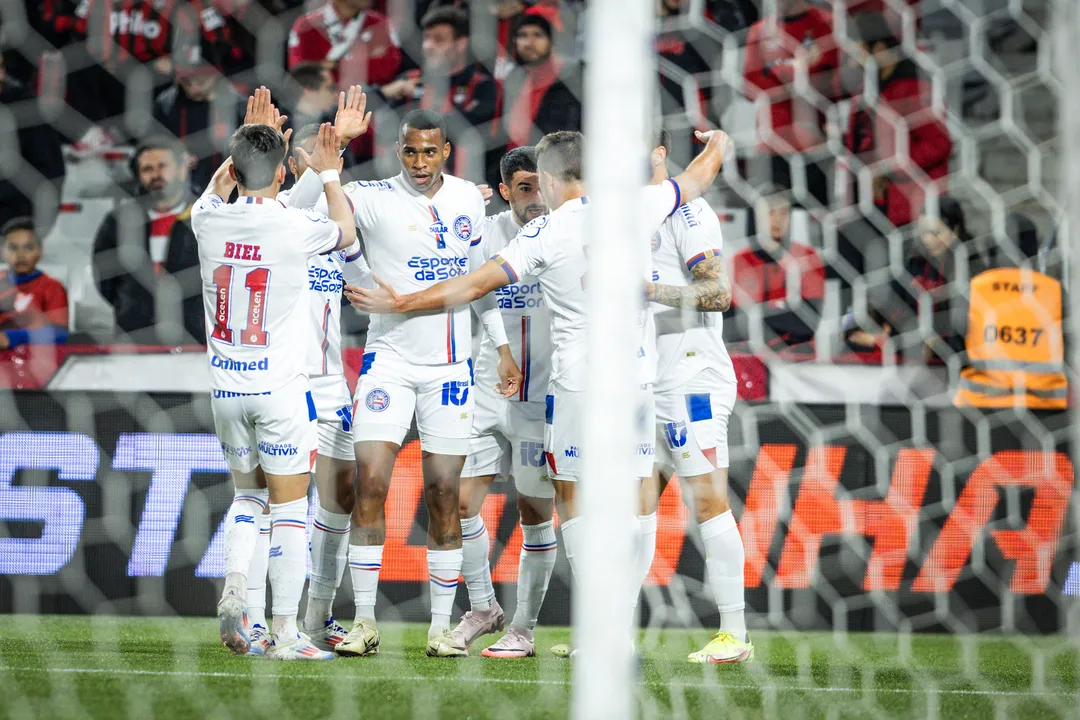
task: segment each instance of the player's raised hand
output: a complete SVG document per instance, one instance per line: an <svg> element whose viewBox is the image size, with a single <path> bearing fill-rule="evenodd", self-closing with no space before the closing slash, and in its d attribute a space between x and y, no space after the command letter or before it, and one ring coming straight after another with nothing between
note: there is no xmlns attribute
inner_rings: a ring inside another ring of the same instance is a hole
<svg viewBox="0 0 1080 720"><path fill-rule="evenodd" d="M517 394L521 389L524 378L523 374L515 361L508 345L504 345L497 349L499 354L498 371L501 382L494 387L496 391L508 399Z"/></svg>
<svg viewBox="0 0 1080 720"><path fill-rule="evenodd" d="M476 187L480 192L484 201L485 205L490 204L491 199L494 194L492 187L486 184L478 184Z"/></svg>
<svg viewBox="0 0 1080 720"><path fill-rule="evenodd" d="M244 124L258 124L273 127L280 132L287 119L287 115L282 115L272 102L270 91L261 85L249 96L244 120Z"/></svg>
<svg viewBox="0 0 1080 720"><path fill-rule="evenodd" d="M698 140L713 148L718 149L725 163L734 158L734 144L729 135L721 130L718 129L709 131L695 131L695 135Z"/></svg>
<svg viewBox="0 0 1080 720"><path fill-rule="evenodd" d="M367 97L358 84L349 87L348 91L339 93L338 108L335 118L334 127L340 138L343 147L355 138L366 133L370 125L372 113L366 112L367 102Z"/></svg>
<svg viewBox="0 0 1080 720"><path fill-rule="evenodd" d="M372 289L362 288L346 284L343 291L345 296L356 309L364 312L378 314L387 314L400 312L401 298L389 285L373 274L372 278L378 287Z"/></svg>
<svg viewBox="0 0 1080 720"><path fill-rule="evenodd" d="M211 179L209 185L213 192L227 202L237 184L237 183L230 170L233 164L231 155L218 167Z"/></svg>
<svg viewBox="0 0 1080 720"><path fill-rule="evenodd" d="M320 127L316 139L316 143L312 153L308 154L303 148L298 146L295 151L308 166L317 173L327 170L338 170L340 166L338 134L330 123L323 123Z"/></svg>

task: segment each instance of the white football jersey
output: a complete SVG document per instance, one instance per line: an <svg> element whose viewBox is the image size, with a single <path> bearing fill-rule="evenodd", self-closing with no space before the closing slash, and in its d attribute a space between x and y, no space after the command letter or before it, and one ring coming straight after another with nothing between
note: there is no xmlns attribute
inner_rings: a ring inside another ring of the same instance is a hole
<svg viewBox="0 0 1080 720"><path fill-rule="evenodd" d="M552 342L551 381L567 391L585 391L587 352L587 280L585 276L588 266L585 236L585 210L588 206L588 198L579 198L567 202L549 215L534 220L525 226L505 249L496 254L495 260L501 263L512 283L527 275L536 276L551 315ZM641 198L642 220L649 228L658 227L680 204L680 191L673 180L645 188ZM655 372L655 338L647 312L641 311L642 343L638 358L642 360L640 379L642 384L650 383ZM652 268L646 265L646 276L652 277ZM649 247L643 244L640 252L647 253Z"/></svg>
<svg viewBox="0 0 1080 720"><path fill-rule="evenodd" d="M691 380L699 372L709 369L735 381L733 365L722 338L722 314L717 312L698 312L651 303L657 327L658 372L655 388L656 393L670 391ZM698 262L721 255L722 235L719 220L706 201L700 198L682 206L663 223L652 242L652 261L657 283L675 286L687 286L693 283L691 270Z"/></svg>
<svg viewBox="0 0 1080 720"><path fill-rule="evenodd" d="M246 196L231 205L214 194L201 196L192 209L191 219L199 250L212 388L249 394L272 391L309 372L307 354L296 350L314 344L314 328L310 321L309 304L308 258L337 249L342 231L323 214L286 207L278 201Z"/></svg>
<svg viewBox="0 0 1080 720"><path fill-rule="evenodd" d="M345 284L359 285L370 276L370 269L359 250L348 256L344 250L311 257L308 262L308 276L310 295L311 322L316 329L315 339L309 350L309 376L342 375L344 371L341 350L341 336L340 321L342 309L342 292ZM278 193L278 199L291 206L291 189Z"/></svg>
<svg viewBox="0 0 1080 720"><path fill-rule="evenodd" d="M521 402L542 402L546 394L550 377L551 349L551 319L537 278L525 275L519 281L496 290L494 294L504 325L512 354L524 377L520 392L512 399ZM486 218L481 249L484 258L500 252L509 245L520 230L511 210ZM490 391L498 382L498 355L494 341L484 332L475 366L476 383L481 389Z"/></svg>
<svg viewBox="0 0 1080 720"><path fill-rule="evenodd" d="M367 261L373 273L402 295L421 291L441 281L470 272L470 247L480 245L485 212L483 198L474 184L444 173L442 186L432 200L412 189L402 175L376 182L351 182L343 188L354 209L356 226L362 231ZM372 315L366 347L367 351L392 350L416 365L434 365L461 362L470 358L472 338L470 308L463 306L446 312L411 315L393 314ZM310 173L304 173L293 192L293 204L303 208L309 192L323 192L317 177L301 185ZM326 212L325 197L311 201L317 211Z"/></svg>

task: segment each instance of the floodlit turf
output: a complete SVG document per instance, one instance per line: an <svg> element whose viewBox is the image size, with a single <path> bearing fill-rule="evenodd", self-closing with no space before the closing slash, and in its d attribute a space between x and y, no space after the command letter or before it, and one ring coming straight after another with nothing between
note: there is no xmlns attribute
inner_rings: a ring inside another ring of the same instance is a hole
<svg viewBox="0 0 1080 720"><path fill-rule="evenodd" d="M519 661L485 659L478 654L495 636L480 639L470 659L432 660L423 655L426 628L415 625L382 625L382 652L378 657L317 663L284 663L232 656L218 643L214 619L155 619L0 616L0 718L216 718L289 717L312 718L543 718L568 716L571 665L548 654L551 644L569 640L568 629L542 629L538 634L539 658ZM941 718L1067 718L1080 716L1080 654L1075 643L1064 637L982 636L898 636L894 634L755 633L757 661L741 666L694 666L684 658L708 638L701 632L669 630L642 635L642 683L637 689L641 717L854 718L880 717Z"/></svg>

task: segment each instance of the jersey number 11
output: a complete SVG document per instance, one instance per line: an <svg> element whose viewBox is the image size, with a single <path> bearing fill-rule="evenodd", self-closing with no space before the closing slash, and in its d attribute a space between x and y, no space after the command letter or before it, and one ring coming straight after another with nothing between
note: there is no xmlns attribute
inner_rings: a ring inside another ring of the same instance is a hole
<svg viewBox="0 0 1080 720"><path fill-rule="evenodd" d="M266 347L268 343L268 333L264 330L267 302L267 294L270 272L269 268L256 268L249 271L245 278L244 286L249 292L249 298L246 325L240 334L240 345L246 347ZM235 268L230 265L221 265L213 272L213 280L215 287L215 307L214 326L211 338L235 346L233 329L229 327L231 306L231 286Z"/></svg>

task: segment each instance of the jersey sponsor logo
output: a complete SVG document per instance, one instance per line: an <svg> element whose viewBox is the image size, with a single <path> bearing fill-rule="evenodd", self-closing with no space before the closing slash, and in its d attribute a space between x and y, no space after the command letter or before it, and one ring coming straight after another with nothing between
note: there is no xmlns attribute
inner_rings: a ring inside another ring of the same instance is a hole
<svg viewBox="0 0 1080 720"><path fill-rule="evenodd" d="M462 241L468 241L472 236L472 223L469 217L462 215L456 218L453 224L453 230L455 235Z"/></svg>
<svg viewBox="0 0 1080 720"><path fill-rule="evenodd" d="M341 420L342 431L346 433L350 433L352 425L353 411L351 406L344 406L336 411L336 414Z"/></svg>
<svg viewBox="0 0 1080 720"><path fill-rule="evenodd" d="M670 448L674 450L685 446L688 438L687 427L685 422L680 421L678 422L670 422L665 424L665 434Z"/></svg>
<svg viewBox="0 0 1080 720"><path fill-rule="evenodd" d="M463 257L436 257L414 256L408 261L408 268L416 270L413 277L418 281L439 281L463 275L468 272L468 259Z"/></svg>
<svg viewBox="0 0 1080 720"><path fill-rule="evenodd" d="M537 281L530 284L518 283L501 287L495 291L498 307L503 310L537 308L544 306L543 298L540 288L540 283Z"/></svg>
<svg viewBox="0 0 1080 720"><path fill-rule="evenodd" d="M124 10L110 12L110 36L124 35L141 36L149 40L154 40L160 37L162 32L162 26L159 21L152 19L145 19L141 13ZM87 17L89 11L83 11L80 17ZM89 3L83 3L80 7L88 7Z"/></svg>
<svg viewBox="0 0 1080 720"><path fill-rule="evenodd" d="M577 446L570 446L564 450L564 455L568 458L580 458L581 456L580 452Z"/></svg>
<svg viewBox="0 0 1080 720"><path fill-rule="evenodd" d="M264 441L258 441L258 447L259 451L262 455L279 456L293 456L298 454L298 447L289 443L271 443Z"/></svg>
<svg viewBox="0 0 1080 720"><path fill-rule="evenodd" d="M351 183L354 187L374 189L380 191L391 191L393 188L389 181L358 181Z"/></svg>
<svg viewBox="0 0 1080 720"><path fill-rule="evenodd" d="M520 462L523 467L544 467L547 461L544 451L544 446L542 442L526 441L522 441L519 448L520 456Z"/></svg>
<svg viewBox="0 0 1080 720"><path fill-rule="evenodd" d="M653 237L651 241L651 251L654 253L658 252L661 246L662 242L662 238L660 233L656 232Z"/></svg>
<svg viewBox="0 0 1080 720"><path fill-rule="evenodd" d="M462 406L466 404L468 399L470 382L466 381L450 381L443 384L442 389L441 404L444 406Z"/></svg>
<svg viewBox="0 0 1080 720"><path fill-rule="evenodd" d="M241 459L251 453L251 447L238 447L232 446L224 442L220 443L223 454L230 455Z"/></svg>
<svg viewBox="0 0 1080 720"><path fill-rule="evenodd" d="M636 454L640 456L655 456L655 446L651 443L638 443L636 447Z"/></svg>
<svg viewBox="0 0 1080 720"><path fill-rule="evenodd" d="M309 288L315 292L335 294L342 291L344 282L342 273L335 268L315 267L308 267Z"/></svg>
<svg viewBox="0 0 1080 720"><path fill-rule="evenodd" d="M369 392L365 399L365 405L369 411L376 412L381 412L387 409L390 403L390 398L387 392L379 387Z"/></svg>
<svg viewBox="0 0 1080 720"><path fill-rule="evenodd" d="M269 359L265 357L254 361L250 361L234 360L220 357L215 354L211 356L210 363L212 367L228 371L234 371L242 373L260 371L265 371L269 369Z"/></svg>
<svg viewBox="0 0 1080 720"><path fill-rule="evenodd" d="M687 228L697 227L699 223L697 219L696 214L692 208L687 204L684 204L679 207L677 211Z"/></svg>

